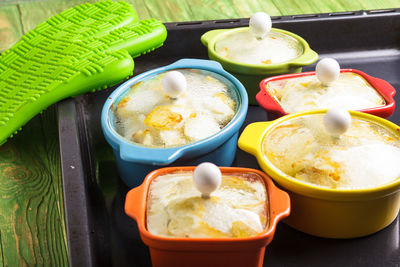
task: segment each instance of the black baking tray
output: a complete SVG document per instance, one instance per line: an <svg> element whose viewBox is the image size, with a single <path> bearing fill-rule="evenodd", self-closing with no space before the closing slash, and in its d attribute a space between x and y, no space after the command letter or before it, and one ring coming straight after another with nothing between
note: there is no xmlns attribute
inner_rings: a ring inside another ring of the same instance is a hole
<svg viewBox="0 0 400 267"><path fill-rule="evenodd" d="M141 241L134 221L127 217L123 210L125 195L129 189L119 179L111 149L104 139L100 125L100 116L102 105L114 88L81 96L58 103L58 119L63 182L70 266L151 266L150 256L147 248ZM385 79L396 88L400 88L400 9L381 10L273 17L273 26L294 32L307 40L311 47L323 57L335 57L343 68L353 68L361 70L373 76ZM267 248L263 266L400 266L400 250L399 219L397 218L392 224L378 233L362 238L341 240L318 238L296 231L283 223L279 223L274 240ZM167 23L168 37L164 46L149 54L135 59L135 75L150 69L169 64L181 58L207 58L207 50L200 42L200 36L207 31L213 29L238 27L248 25L248 19L235 19L233 20L202 21L175 23ZM259 168L254 158L238 149L234 166ZM250 106L244 125L257 121L267 120L266 113L258 106ZM389 120L400 124L400 112L398 108ZM311 65L303 70L313 70L315 66ZM400 104L398 94L394 100Z"/></svg>

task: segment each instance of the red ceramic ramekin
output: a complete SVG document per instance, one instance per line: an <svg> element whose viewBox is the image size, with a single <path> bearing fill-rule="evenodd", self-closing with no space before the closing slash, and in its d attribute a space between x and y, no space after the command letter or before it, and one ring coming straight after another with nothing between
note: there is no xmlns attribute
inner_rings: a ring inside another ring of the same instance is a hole
<svg viewBox="0 0 400 267"><path fill-rule="evenodd" d="M261 234L255 236L243 238L184 238L162 237L154 235L147 231L146 226L146 211L148 190L151 183L158 176L179 171L194 171L195 167L169 167L156 170L148 174L142 184L138 187L134 188L127 193L125 204L125 211L127 215L136 220L142 241L149 247L153 266L186 266L190 267L219 266L235 266L239 267L246 266L262 266L264 257L265 247L272 241L275 231L278 222L289 215L290 211L290 200L287 193L277 188L266 174L258 170L245 168L229 167L220 167L222 174L237 173L254 173L260 176L264 181L267 193L268 216L269 221L268 228Z"/></svg>
<svg viewBox="0 0 400 267"><path fill-rule="evenodd" d="M377 107L359 110L358 111L378 116L384 118L388 118L394 113L395 107L394 94L395 96L396 90L389 83L384 80L370 76L363 72L355 69L341 69L341 73L347 72L351 72L360 75L385 99L386 105ZM310 71L312 72L307 72L283 75L267 78L260 82L260 90L256 96L256 99L260 106L267 112L269 118L270 112L278 117L272 117L274 119L288 114L276 100L269 93L266 88L268 83L274 81L301 77L305 76L316 75L315 71Z"/></svg>

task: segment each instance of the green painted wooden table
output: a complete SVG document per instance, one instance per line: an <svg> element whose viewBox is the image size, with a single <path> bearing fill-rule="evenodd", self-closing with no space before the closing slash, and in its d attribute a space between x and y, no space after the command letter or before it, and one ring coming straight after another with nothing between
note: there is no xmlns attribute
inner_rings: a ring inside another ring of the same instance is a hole
<svg viewBox="0 0 400 267"><path fill-rule="evenodd" d="M30 121L18 135L0 147L0 265L5 266L68 266L67 240L65 222L56 114L54 105ZM141 19L152 17L166 22L249 17L253 13L257 11L264 11L273 16L377 9L394 8L400 7L400 0L301 0L258 0L254 1L244 0L126 0L134 5ZM0 0L0 51L7 49L20 39L23 34L32 29L40 22L57 13L69 7L86 2L95 2L95 0L66 0L62 1L38 0Z"/></svg>

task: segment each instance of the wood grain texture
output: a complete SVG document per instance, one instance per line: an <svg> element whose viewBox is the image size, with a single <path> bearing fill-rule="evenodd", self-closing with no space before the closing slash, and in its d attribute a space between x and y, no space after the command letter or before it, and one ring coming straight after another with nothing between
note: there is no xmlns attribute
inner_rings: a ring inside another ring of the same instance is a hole
<svg viewBox="0 0 400 267"><path fill-rule="evenodd" d="M23 131L0 148L0 230L2 257L2 266L68 266L68 258L61 175L60 158L58 142L57 126L54 106L42 114L37 116L24 127Z"/></svg>
<svg viewBox="0 0 400 267"><path fill-rule="evenodd" d="M23 29L25 33L35 28L39 23L64 10L71 7L84 3L89 2L89 3L98 2L98 0L84 0L86 1L78 0L71 0L61 1L57 0L53 1L47 1L35 2L24 2L19 4L20 11L21 15L21 20L23 23Z"/></svg>
<svg viewBox="0 0 400 267"><path fill-rule="evenodd" d="M300 1L296 0L255 0L251 1L245 0L166 0L162 1L158 0L125 0L136 8L140 19L144 19L152 17L167 22L237 18L249 17L252 14L258 11L264 11L268 13L272 16L319 13L351 11L377 9L396 8L400 7L400 1L396 0L307 0ZM34 28L38 23L67 8L86 2L96 2L99 0L6 0L0 3L0 51L10 47L22 34ZM2 24L11 26L7 26L6 34L2 34Z"/></svg>
<svg viewBox="0 0 400 267"><path fill-rule="evenodd" d="M136 10L138 14L139 19L141 20L146 19L151 17L150 14L145 5L146 0L127 0L125 1L133 5Z"/></svg>
<svg viewBox="0 0 400 267"><path fill-rule="evenodd" d="M14 5L15 6L5 6L0 8L0 51L4 50L12 46L16 42L20 39L23 34L22 29L18 8Z"/></svg>

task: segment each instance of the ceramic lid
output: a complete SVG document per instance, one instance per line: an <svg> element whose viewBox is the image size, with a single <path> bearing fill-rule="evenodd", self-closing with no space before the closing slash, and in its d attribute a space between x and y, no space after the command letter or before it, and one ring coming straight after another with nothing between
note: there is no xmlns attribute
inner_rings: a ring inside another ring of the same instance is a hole
<svg viewBox="0 0 400 267"><path fill-rule="evenodd" d="M154 147L173 147L188 144L208 137L218 132L230 122L237 110L237 97L232 83L225 78L211 71L196 69L179 69L154 75L132 85L130 91L125 94L114 108L114 112L116 116L116 129L119 134L128 140L143 145Z"/></svg>
<svg viewBox="0 0 400 267"><path fill-rule="evenodd" d="M327 118L326 114L315 113L306 115L293 117L275 126L264 138L262 142L262 151L268 161L281 171L295 179L324 187L343 189L353 189L370 188L390 182L400 177L400 144L398 136L387 128L375 122L359 118L353 118L349 121L344 114L336 114Z"/></svg>
<svg viewBox="0 0 400 267"><path fill-rule="evenodd" d="M271 31L265 35L262 39L255 38L250 29L245 29L242 31L235 31L217 40L215 44L215 49L216 53L225 58L236 62L248 64L261 65L266 65L285 62L298 57L303 53L303 47L298 40L282 32L275 31Z"/></svg>
<svg viewBox="0 0 400 267"><path fill-rule="evenodd" d="M375 89L372 85L359 74L354 72L340 72L340 66L336 60L332 58L323 58L316 66L316 72L312 75L305 75L270 81L265 88L274 99L281 105L285 112L291 113L308 110L318 109L341 108L355 110L359 110L380 107L386 104L385 100Z"/></svg>
<svg viewBox="0 0 400 267"><path fill-rule="evenodd" d="M268 219L267 192L262 177L255 173L249 172L222 173L219 186L208 196L204 197L204 188L198 187L200 178L207 178L209 174L216 175L213 170L209 173L203 169L197 174L198 169L204 167L202 163L193 171L178 171L158 176L151 183L148 191L146 216L147 222L147 230L154 235L168 237L213 238L248 237L257 235L268 229Z"/></svg>

